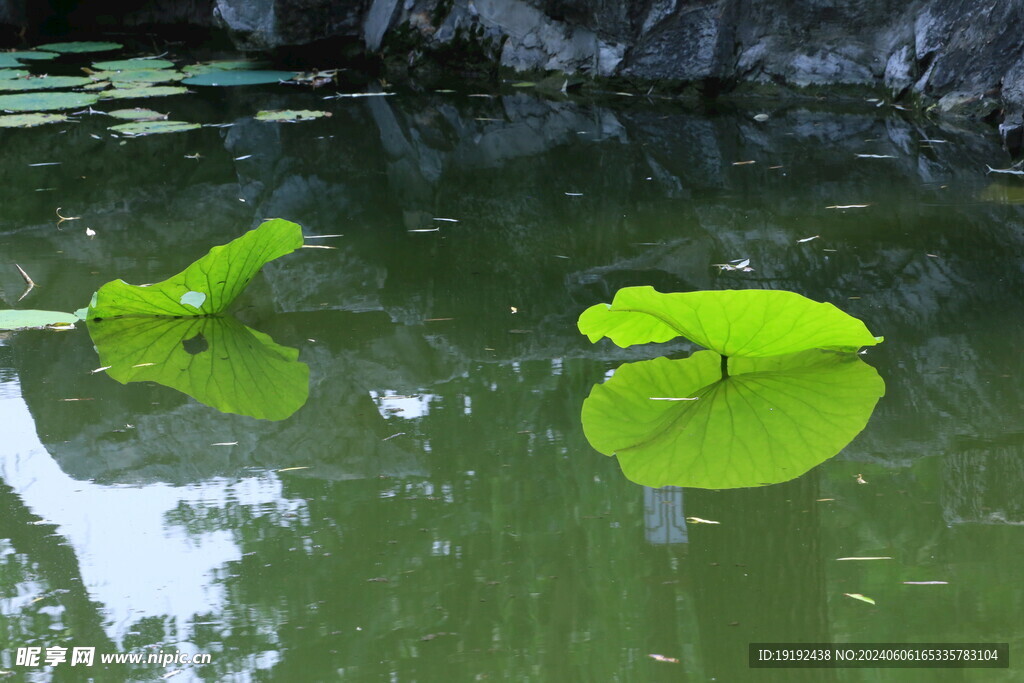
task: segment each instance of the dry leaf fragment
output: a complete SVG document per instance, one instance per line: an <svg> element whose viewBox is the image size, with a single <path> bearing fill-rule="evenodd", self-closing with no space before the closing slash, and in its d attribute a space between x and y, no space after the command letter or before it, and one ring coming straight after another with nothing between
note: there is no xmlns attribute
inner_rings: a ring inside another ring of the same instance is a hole
<svg viewBox="0 0 1024 683"><path fill-rule="evenodd" d="M654 654L652 653L647 656L659 662L680 664L680 660L675 658L669 657L659 654Z"/></svg>
<svg viewBox="0 0 1024 683"><path fill-rule="evenodd" d="M851 204L849 205L831 205L824 208L829 209L847 209L862 208L866 208L870 206L870 204Z"/></svg>
<svg viewBox="0 0 1024 683"><path fill-rule="evenodd" d="M278 472L282 472L300 470L309 469L309 466L296 466L295 467L291 467L283 468L276 471Z"/></svg>
<svg viewBox="0 0 1024 683"><path fill-rule="evenodd" d="M948 581L904 581L903 584L910 585L948 585Z"/></svg>
<svg viewBox="0 0 1024 683"><path fill-rule="evenodd" d="M734 162L731 164L734 166L738 166L755 164L757 162L754 160L746 160L748 161L744 161Z"/></svg>
<svg viewBox="0 0 1024 683"><path fill-rule="evenodd" d="M859 561L882 560L887 560L894 559L891 557L884 556L870 557L866 556L864 557L850 556L852 557L845 557L837 558L837 561Z"/></svg>
<svg viewBox="0 0 1024 683"><path fill-rule="evenodd" d="M843 595L847 596L854 599L874 605L876 604L875 600L871 598L858 593L844 593Z"/></svg>
<svg viewBox="0 0 1024 683"><path fill-rule="evenodd" d="M719 521L709 520L693 516L685 518L687 522L695 524L712 524L717 525L721 523Z"/></svg>
<svg viewBox="0 0 1024 683"><path fill-rule="evenodd" d="M866 480L863 478L862 474L859 473L855 475L856 483L861 484L867 484Z"/></svg>
<svg viewBox="0 0 1024 683"><path fill-rule="evenodd" d="M797 243L803 243L811 241L820 238L820 235L815 235L813 236L800 239L797 240Z"/></svg>

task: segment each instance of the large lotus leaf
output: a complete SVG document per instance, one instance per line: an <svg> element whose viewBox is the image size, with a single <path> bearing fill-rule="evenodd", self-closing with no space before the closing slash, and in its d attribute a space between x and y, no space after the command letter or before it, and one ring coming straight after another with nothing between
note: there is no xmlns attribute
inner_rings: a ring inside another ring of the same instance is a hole
<svg viewBox="0 0 1024 683"><path fill-rule="evenodd" d="M245 326L232 317L182 318L128 318L88 322L88 328L102 365L110 376L119 382L155 382L182 392L219 411L270 420L281 420L290 416L307 401L309 388L309 367L298 360L298 350L276 344L269 336Z"/></svg>
<svg viewBox="0 0 1024 683"><path fill-rule="evenodd" d="M17 51L0 53L0 64L12 59L21 62L29 61L48 60L53 59L59 55L54 52L50 52L35 50L28 50L26 51Z"/></svg>
<svg viewBox="0 0 1024 683"><path fill-rule="evenodd" d="M125 88L115 87L114 89L104 91L99 95L104 99L129 99L168 96L189 93L188 89L181 86L138 86Z"/></svg>
<svg viewBox="0 0 1024 683"><path fill-rule="evenodd" d="M172 61L161 59L140 59L126 59L96 62L92 64L92 68L99 71L117 71L166 69L173 68L174 64Z"/></svg>
<svg viewBox="0 0 1024 683"><path fill-rule="evenodd" d="M40 90L54 90L64 88L78 87L92 82L90 78L71 76L41 76L28 78L17 78L0 81L0 92Z"/></svg>
<svg viewBox="0 0 1024 683"><path fill-rule="evenodd" d="M189 85L210 86L237 86L267 84L289 80L295 76L297 72L284 71L244 70L223 70L221 71L212 71L189 77L182 82Z"/></svg>
<svg viewBox="0 0 1024 683"><path fill-rule="evenodd" d="M52 123L64 122L68 120L66 115L61 114L33 112L34 113L4 115L0 115L0 128L27 128Z"/></svg>
<svg viewBox="0 0 1024 683"><path fill-rule="evenodd" d="M0 95L0 110L19 112L48 111L71 109L86 107L97 102L100 97L96 94L77 92L34 92L10 95Z"/></svg>
<svg viewBox="0 0 1024 683"><path fill-rule="evenodd" d="M23 329L31 329L51 327L72 327L79 320L77 316L63 312L27 309L29 310L0 310L0 331L7 331Z"/></svg>
<svg viewBox="0 0 1024 683"><path fill-rule="evenodd" d="M131 137L178 132L198 129L202 125L194 123L168 120L137 120L132 122L110 126L109 130Z"/></svg>
<svg viewBox="0 0 1024 683"><path fill-rule="evenodd" d="M122 44L114 42L84 41L79 41L75 42L70 42L50 43L37 46L36 49L46 51L61 53L86 53L93 52L108 51L123 48Z"/></svg>
<svg viewBox="0 0 1024 683"><path fill-rule="evenodd" d="M23 66L23 64L16 58L7 53L0 52L0 68L14 68Z"/></svg>
<svg viewBox="0 0 1024 683"><path fill-rule="evenodd" d="M233 70L256 70L261 69L267 65L265 61L247 60L218 60L214 61L194 64L183 67L184 71L192 75L198 75L213 72L217 72Z"/></svg>
<svg viewBox="0 0 1024 683"><path fill-rule="evenodd" d="M90 319L124 316L198 316L222 313L265 264L302 246L303 242L301 227L295 223L281 219L269 220L226 245L218 246L180 273L160 283L144 286L136 286L117 280L106 283L94 294L92 303L84 315Z"/></svg>
<svg viewBox="0 0 1024 683"><path fill-rule="evenodd" d="M729 375L723 379L719 354L703 350L681 361L662 358L621 365L608 382L595 386L582 408L584 433L595 450L617 457L624 475L638 484L654 487L669 485L717 489L760 486L791 480L838 453L864 428L879 398L884 394L884 383L875 370L855 356L816 350L769 358L730 358Z"/></svg>
<svg viewBox="0 0 1024 683"><path fill-rule="evenodd" d="M881 342L883 338L872 336L862 321L845 313L831 304L815 302L793 292L764 290L734 290L661 293L648 286L620 288L611 304L597 304L584 311L578 322L579 330L595 342L606 335L619 346L669 341L679 335L726 356L765 357L818 348L853 350Z"/></svg>
<svg viewBox="0 0 1024 683"><path fill-rule="evenodd" d="M23 69L5 68L0 68L0 81L13 79L24 78L31 75L31 72ZM0 53L1 56L4 53Z"/></svg>

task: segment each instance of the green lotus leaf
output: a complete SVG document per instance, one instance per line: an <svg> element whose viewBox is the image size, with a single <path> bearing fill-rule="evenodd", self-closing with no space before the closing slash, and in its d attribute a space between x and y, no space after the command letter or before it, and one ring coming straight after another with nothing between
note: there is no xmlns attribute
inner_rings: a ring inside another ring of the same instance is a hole
<svg viewBox="0 0 1024 683"><path fill-rule="evenodd" d="M873 336L862 322L830 304L813 301L793 292L764 290L734 290L661 293L648 286L620 288L611 304L597 304L585 310L579 318L578 327L593 343L606 336L621 347L669 340L681 336L726 356L764 357L787 354L809 349L822 348L850 351L880 343L883 338Z"/></svg>
<svg viewBox="0 0 1024 683"><path fill-rule="evenodd" d="M8 68L0 68L0 81L24 78L29 76L32 74L28 70Z"/></svg>
<svg viewBox="0 0 1024 683"><path fill-rule="evenodd" d="M182 318L127 318L88 322L88 329L105 372L120 383L153 382L176 389L219 411L270 420L281 420L290 416L307 401L309 388L309 367L298 360L298 350L276 344L269 336L247 327L232 317Z"/></svg>
<svg viewBox="0 0 1024 683"><path fill-rule="evenodd" d="M728 376L723 379L720 354L702 350L681 361L661 358L621 365L607 382L595 386L583 406L581 418L586 438L597 451L617 457L624 475L636 483L654 488L669 485L716 489L752 487L789 481L837 454L864 428L879 398L884 394L884 382L875 370L853 355L814 350L769 358L732 358Z"/></svg>
<svg viewBox="0 0 1024 683"><path fill-rule="evenodd" d="M201 128L200 124L179 121L165 120L138 120L128 123L119 124L109 127L108 129L129 137L137 137L156 134L162 134L187 131Z"/></svg>
<svg viewBox="0 0 1024 683"><path fill-rule="evenodd" d="M17 51L0 53L0 64L6 63L7 60L16 60L20 62L31 61L48 60L56 58L58 54L54 52L50 52L35 50L29 50L27 51Z"/></svg>
<svg viewBox="0 0 1024 683"><path fill-rule="evenodd" d="M303 238L300 225L281 219L269 220L226 245L218 246L180 273L162 282L146 286L134 286L119 280L108 282L95 293L90 306L84 315L90 319L124 316L202 316L222 313L265 264L302 246Z"/></svg>
<svg viewBox="0 0 1024 683"><path fill-rule="evenodd" d="M182 70L192 75L199 75L212 72L217 72L235 70L259 70L267 65L265 61L248 60L218 60L185 66Z"/></svg>
<svg viewBox="0 0 1024 683"><path fill-rule="evenodd" d="M110 116L118 119L138 121L146 121L165 120L168 115L150 109L142 108L129 108L110 111L105 113Z"/></svg>
<svg viewBox="0 0 1024 683"><path fill-rule="evenodd" d="M24 65L15 57L8 53L0 52L0 68L16 68Z"/></svg>
<svg viewBox="0 0 1024 683"><path fill-rule="evenodd" d="M111 90L107 90L100 93L102 99L129 99L168 96L189 93L188 89L181 86L137 86L124 88L116 87Z"/></svg>
<svg viewBox="0 0 1024 683"><path fill-rule="evenodd" d="M0 310L0 331L9 331L23 329L34 329L51 327L56 328L65 328L72 327L80 320L75 314L54 311L36 310L29 309L25 310Z"/></svg>
<svg viewBox="0 0 1024 683"><path fill-rule="evenodd" d="M41 76L26 78L17 78L0 81L0 92L40 90L52 90L82 86L91 82L88 77L65 76Z"/></svg>
<svg viewBox="0 0 1024 683"><path fill-rule="evenodd" d="M163 59L123 59L119 60L102 61L93 63L92 68L98 71L118 71L141 70L150 70L169 69L174 67L174 62Z"/></svg>
<svg viewBox="0 0 1024 683"><path fill-rule="evenodd" d="M323 117L329 117L333 114L329 112L320 110L266 110L257 112L255 119L259 121L272 122L295 122L311 120Z"/></svg>
<svg viewBox="0 0 1024 683"><path fill-rule="evenodd" d="M179 81L185 78L187 74L170 69L133 69L121 71L101 71L93 72L91 76L93 80L109 81L119 88L122 84L133 84L158 83Z"/></svg>
<svg viewBox="0 0 1024 683"><path fill-rule="evenodd" d="M286 71L254 70L222 70L220 71L211 71L186 78L183 82L188 85L211 86L238 86L268 84L289 80L295 76L298 72Z"/></svg>
<svg viewBox="0 0 1024 683"><path fill-rule="evenodd" d="M51 123L55 123L67 121L67 116L61 114L35 112L31 113L4 115L0 115L0 128L27 128Z"/></svg>
<svg viewBox="0 0 1024 683"><path fill-rule="evenodd" d="M107 51L123 48L122 44L114 42L86 41L78 41L76 42L68 42L52 43L36 46L37 50L49 51L59 53L83 53Z"/></svg>
<svg viewBox="0 0 1024 683"><path fill-rule="evenodd" d="M9 95L0 95L0 110L20 112L48 111L83 108L97 102L100 97L96 94L77 92L33 92L28 93Z"/></svg>

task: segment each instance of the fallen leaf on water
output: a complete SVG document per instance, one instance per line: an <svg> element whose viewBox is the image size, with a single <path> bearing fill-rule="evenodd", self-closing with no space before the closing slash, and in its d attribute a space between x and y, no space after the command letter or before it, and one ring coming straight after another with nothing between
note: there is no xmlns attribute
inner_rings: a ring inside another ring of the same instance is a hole
<svg viewBox="0 0 1024 683"><path fill-rule="evenodd" d="M92 229L91 228L87 227L85 231L87 236L91 238L92 237L93 237L98 233Z"/></svg>
<svg viewBox="0 0 1024 683"><path fill-rule="evenodd" d="M104 371L108 369L113 366L101 366L91 371L91 374L95 374Z"/></svg>
<svg viewBox="0 0 1024 683"><path fill-rule="evenodd" d="M816 502L822 502L833 501L836 499L832 498L822 498L820 499L816 499Z"/></svg>
<svg viewBox="0 0 1024 683"><path fill-rule="evenodd" d="M325 245L307 245L305 244L300 247L303 248L309 248L326 249L333 250L337 249L337 247Z"/></svg>
<svg viewBox="0 0 1024 683"><path fill-rule="evenodd" d="M910 585L948 585L948 581L904 581L903 584Z"/></svg>
<svg viewBox="0 0 1024 683"><path fill-rule="evenodd" d="M697 517L692 516L685 518L687 522L695 524L713 524L717 525L721 523L719 521L709 520Z"/></svg>
<svg viewBox="0 0 1024 683"><path fill-rule="evenodd" d="M652 653L647 656L659 662L672 663L680 663L679 659L669 657L659 654L654 654Z"/></svg>
<svg viewBox="0 0 1024 683"><path fill-rule="evenodd" d="M343 234L326 234L324 235L304 235L305 239L319 239L336 238L343 237Z"/></svg>
<svg viewBox="0 0 1024 683"><path fill-rule="evenodd" d="M867 484L866 480L863 478L862 474L859 473L855 475L856 483L861 484Z"/></svg>
<svg viewBox="0 0 1024 683"><path fill-rule="evenodd" d="M797 243L803 243L811 241L820 238L820 235L815 235L810 237L799 239L798 238Z"/></svg>
<svg viewBox="0 0 1024 683"><path fill-rule="evenodd" d="M755 164L757 162L754 160L748 160L746 161L731 162L733 166L738 166Z"/></svg>
<svg viewBox="0 0 1024 683"><path fill-rule="evenodd" d="M309 469L309 466L298 466L294 467L283 468L276 471L278 472L282 472L300 470Z"/></svg>
<svg viewBox="0 0 1024 683"><path fill-rule="evenodd" d="M233 442L220 442L211 444L211 446L231 446L238 445L238 444L237 440Z"/></svg>
<svg viewBox="0 0 1024 683"><path fill-rule="evenodd" d="M415 233L436 232L440 230L440 228L432 228L428 229L411 229L406 232Z"/></svg>
<svg viewBox="0 0 1024 683"><path fill-rule="evenodd" d="M510 306L511 313L514 314L518 313L518 308L514 306Z"/></svg>
<svg viewBox="0 0 1024 683"><path fill-rule="evenodd" d="M67 217L63 216L60 212L62 207L58 207L55 212L57 216L60 220L58 222L58 227L62 223L66 221L77 220L81 218L80 216L75 216Z"/></svg>
<svg viewBox="0 0 1024 683"><path fill-rule="evenodd" d="M837 558L837 561L848 561L852 560L857 561L884 560L889 560L894 558L885 556L869 557L868 556L862 557L850 556L852 557L845 557Z"/></svg>
<svg viewBox="0 0 1024 683"><path fill-rule="evenodd" d="M442 217L434 217L433 220L435 221L439 221L456 223L460 222L459 219L450 218Z"/></svg>
<svg viewBox="0 0 1024 683"><path fill-rule="evenodd" d="M858 593L844 593L843 595L847 596L854 599L874 605L876 604L875 600L871 598Z"/></svg>
<svg viewBox="0 0 1024 683"><path fill-rule="evenodd" d="M870 206L870 204L851 204L849 205L833 205L825 207L827 209L847 209L862 208L866 208Z"/></svg>
<svg viewBox="0 0 1024 683"><path fill-rule="evenodd" d="M565 196L576 197L584 196L583 195L583 193L568 192L564 192Z"/></svg>

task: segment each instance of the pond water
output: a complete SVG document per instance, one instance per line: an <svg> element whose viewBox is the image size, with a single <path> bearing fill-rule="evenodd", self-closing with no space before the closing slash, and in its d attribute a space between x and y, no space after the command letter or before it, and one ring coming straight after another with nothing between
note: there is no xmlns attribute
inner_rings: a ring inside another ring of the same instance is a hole
<svg viewBox="0 0 1024 683"><path fill-rule="evenodd" d="M239 302L238 319L298 352L310 369L310 398L290 419L269 421L222 413L157 383L120 384L104 374L87 331L20 331L0 339L0 506L0 667L31 680L64 680L71 667L17 667L16 647L95 646L98 652L210 652L210 665L97 665L87 673L105 680L152 680L178 670L175 680L855 681L1020 680L1019 659L1007 670L749 669L746 649L751 642L999 642L1024 652L1024 428L1021 420L1024 335L1024 180L985 171L1010 165L991 128L910 119L900 112L863 103L840 110L801 105L712 110L635 98L551 101L520 92L484 98L452 93L322 100L322 91L253 86L144 103L182 120L233 125L134 139L112 137L102 116L30 130L0 130L0 290L6 307L75 311L106 281L157 282L268 217L292 219L326 249L304 249L268 265ZM662 291L759 288L790 290L838 305L887 339L862 356L887 387L868 425L839 455L786 484L729 490L639 487L585 439L580 418L583 400L623 362L691 352L685 342L620 349L606 340L593 345L575 329L579 312L627 285L652 285ZM292 125L254 121L257 109L326 108L332 117ZM750 258L749 273L712 265ZM39 285L19 302L25 284L13 262Z"/></svg>

